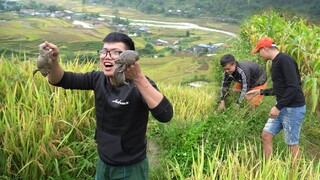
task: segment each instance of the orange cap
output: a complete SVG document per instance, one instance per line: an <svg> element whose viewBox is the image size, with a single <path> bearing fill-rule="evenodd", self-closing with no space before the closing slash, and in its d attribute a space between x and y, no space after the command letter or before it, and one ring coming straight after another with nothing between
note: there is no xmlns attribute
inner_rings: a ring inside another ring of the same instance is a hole
<svg viewBox="0 0 320 180"><path fill-rule="evenodd" d="M276 44L275 44L273 39L269 37L265 37L261 39L257 42L256 48L251 51L252 53L256 53L261 49L259 48L270 47L276 47Z"/></svg>

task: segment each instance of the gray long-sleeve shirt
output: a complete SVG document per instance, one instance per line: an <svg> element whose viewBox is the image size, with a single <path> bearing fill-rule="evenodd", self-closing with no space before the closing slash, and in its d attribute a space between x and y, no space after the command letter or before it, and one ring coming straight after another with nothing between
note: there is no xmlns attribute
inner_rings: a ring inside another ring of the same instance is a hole
<svg viewBox="0 0 320 180"><path fill-rule="evenodd" d="M234 81L238 82L242 84L242 87L240 95L237 101L238 105L243 100L248 90L251 88L262 85L267 81L267 76L265 70L256 63L248 61L237 61L236 64L236 69L233 73L233 74L229 75L226 73L223 74L223 78L221 94L221 100L224 100L226 96L227 92L230 87L232 81Z"/></svg>

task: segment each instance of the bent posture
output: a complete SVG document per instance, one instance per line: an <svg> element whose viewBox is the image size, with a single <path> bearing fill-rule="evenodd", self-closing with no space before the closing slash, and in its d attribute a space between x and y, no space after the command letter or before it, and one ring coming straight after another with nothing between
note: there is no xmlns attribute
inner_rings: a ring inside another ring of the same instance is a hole
<svg viewBox="0 0 320 180"><path fill-rule="evenodd" d="M231 54L227 54L222 56L220 62L224 72L221 93L221 101L218 107L219 110L225 109L225 100L229 89L233 80L236 82L233 88L233 91L241 91L240 95L236 103L239 105L242 101L249 90L258 89L262 89L266 88L267 75L263 68L256 63L248 61L236 61L235 57ZM258 106L262 102L263 96L258 96L254 98L247 98L251 106Z"/></svg>

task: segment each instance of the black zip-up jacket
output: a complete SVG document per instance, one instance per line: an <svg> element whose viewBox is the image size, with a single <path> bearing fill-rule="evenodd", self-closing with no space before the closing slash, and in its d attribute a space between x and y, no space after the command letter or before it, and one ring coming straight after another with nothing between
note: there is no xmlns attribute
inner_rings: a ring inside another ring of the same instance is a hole
<svg viewBox="0 0 320 180"><path fill-rule="evenodd" d="M284 107L300 107L305 105L305 98L302 89L301 84L302 86L300 74L297 63L292 57L285 53L279 52L276 57L272 61L272 67L271 72L272 74L273 88L261 90L261 95L275 95L277 100L276 108L280 110Z"/></svg>
<svg viewBox="0 0 320 180"><path fill-rule="evenodd" d="M66 89L93 90L95 98L96 122L97 127L96 128L95 138L98 146L98 153L100 158L107 164L116 166L133 164L143 160L146 156L146 131L148 120L149 110L159 122L166 122L170 121L173 115L173 109L171 104L164 95L164 97L158 106L153 109L149 109L138 89L132 81L128 80L128 85L123 85L119 87L113 87L102 71L93 71L82 74L80 73L65 72L63 77L60 82L53 85L62 87ZM148 79L152 86L158 88L152 80Z"/></svg>
<svg viewBox="0 0 320 180"><path fill-rule="evenodd" d="M242 100L243 100L248 90L251 88L262 85L267 81L267 76L265 70L262 68L256 63L248 61L237 61L236 64L236 69L233 73L233 74L229 75L226 73L224 73L223 78L221 94L221 100L224 100L226 96L228 90L230 86L232 81L234 81L238 82L242 84L242 87L240 96L237 101L238 104L240 104Z"/></svg>

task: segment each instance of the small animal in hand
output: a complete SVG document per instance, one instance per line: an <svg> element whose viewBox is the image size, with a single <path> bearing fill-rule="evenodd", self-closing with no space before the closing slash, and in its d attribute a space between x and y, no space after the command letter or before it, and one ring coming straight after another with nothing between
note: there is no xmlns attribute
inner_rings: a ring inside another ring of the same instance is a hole
<svg viewBox="0 0 320 180"><path fill-rule="evenodd" d="M138 60L139 60L139 53L135 51L131 50L124 50L120 55L115 61L116 65L117 65L114 74L114 80L113 85L116 86L120 86L124 84L126 84L125 79L124 70L129 66L133 64Z"/></svg>
<svg viewBox="0 0 320 180"><path fill-rule="evenodd" d="M36 68L33 72L33 74L34 76L36 72L40 71L43 76L45 77L49 74L50 74L52 63L52 59L51 61L50 57L52 53L52 49L46 49L46 48L45 44L41 44L39 47L39 49L40 55L38 56L37 63L37 70Z"/></svg>

